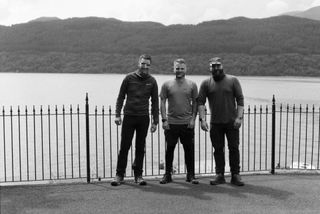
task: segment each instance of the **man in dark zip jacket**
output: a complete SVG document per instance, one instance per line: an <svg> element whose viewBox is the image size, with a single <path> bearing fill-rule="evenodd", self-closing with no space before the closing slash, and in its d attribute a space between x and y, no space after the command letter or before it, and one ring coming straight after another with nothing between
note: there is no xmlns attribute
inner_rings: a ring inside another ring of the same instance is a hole
<svg viewBox="0 0 320 214"><path fill-rule="evenodd" d="M141 185L146 185L146 181L142 178L143 168L143 163L147 133L150 121L149 112L149 100L151 97L151 111L152 115L151 132L155 132L156 130L159 119L159 112L158 89L157 83L154 77L149 74L149 69L151 65L151 56L147 55L141 55L138 62L138 68L137 70L126 75L121 85L116 104L116 115L115 122L118 126L122 124L120 149L117 163L116 176L110 185L117 186L123 183L126 169L128 152L131 146L134 133L136 133L135 158L133 165L134 175L135 182ZM124 116L122 122L121 117L121 111L125 98L126 102L123 109Z"/></svg>

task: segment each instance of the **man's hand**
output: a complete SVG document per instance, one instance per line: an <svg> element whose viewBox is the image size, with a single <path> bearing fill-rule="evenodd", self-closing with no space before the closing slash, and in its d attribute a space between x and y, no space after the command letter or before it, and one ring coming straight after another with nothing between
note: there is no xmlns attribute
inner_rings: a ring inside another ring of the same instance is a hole
<svg viewBox="0 0 320 214"><path fill-rule="evenodd" d="M241 126L242 122L242 118L237 117L234 122L234 128L239 129Z"/></svg>
<svg viewBox="0 0 320 214"><path fill-rule="evenodd" d="M195 127L195 120L193 119L191 119L189 123L187 128L192 129Z"/></svg>
<svg viewBox="0 0 320 214"><path fill-rule="evenodd" d="M150 130L152 134L153 133L157 130L157 125L153 123L152 122Z"/></svg>
<svg viewBox="0 0 320 214"><path fill-rule="evenodd" d="M204 131L208 131L209 130L208 123L204 120L202 120L201 123L201 129Z"/></svg>
<svg viewBox="0 0 320 214"><path fill-rule="evenodd" d="M121 117L116 117L115 120L115 124L117 125L121 125L122 123Z"/></svg>
<svg viewBox="0 0 320 214"><path fill-rule="evenodd" d="M168 122L169 121L166 121L162 123L162 128L165 130L169 130L170 128Z"/></svg>

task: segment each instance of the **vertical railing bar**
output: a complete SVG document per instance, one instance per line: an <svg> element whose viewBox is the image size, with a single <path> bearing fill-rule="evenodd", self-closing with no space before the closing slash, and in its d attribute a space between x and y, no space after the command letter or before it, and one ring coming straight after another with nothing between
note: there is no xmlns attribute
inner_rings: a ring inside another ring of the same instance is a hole
<svg viewBox="0 0 320 214"><path fill-rule="evenodd" d="M6 164L6 145L5 130L5 110L3 105L2 115L3 113L3 138L4 154L4 176L5 182L7 181L7 177L6 173L7 175L6 170L7 172L6 167L7 169Z"/></svg>
<svg viewBox="0 0 320 214"><path fill-rule="evenodd" d="M201 133L201 128L200 127L201 127L201 121L199 120L198 133L200 134L198 135L198 141L200 145L200 142L201 142L201 134L200 133ZM199 163L201 159L200 159L200 156L199 156ZM199 174L200 174L200 171L199 171ZM200 119L200 118L199 118ZM196 156L196 155L195 155Z"/></svg>
<svg viewBox="0 0 320 214"><path fill-rule="evenodd" d="M288 126L289 118L288 120L289 112L289 105L287 104L286 120L286 139L285 154L285 168L287 168L287 154L288 150L287 152L288 144Z"/></svg>
<svg viewBox="0 0 320 214"><path fill-rule="evenodd" d="M119 127L117 124L116 129L117 139L116 137L117 143L116 141L117 146L116 149L117 147L117 152L116 153L118 157L119 151ZM120 116L121 118L121 115Z"/></svg>
<svg viewBox="0 0 320 214"><path fill-rule="evenodd" d="M153 149L154 145L153 134L152 134L151 149L151 175L154 175L154 164L153 160L155 159L153 159L154 147ZM157 132L159 132L159 129L157 129Z"/></svg>
<svg viewBox="0 0 320 214"><path fill-rule="evenodd" d="M245 120L243 120L242 129L242 142L241 155L242 153L241 158L242 156L241 160L242 164L241 163L242 168L241 166L242 171L244 171L244 147L245 147L244 143L245 145L244 140L244 134L245 136L244 132Z"/></svg>
<svg viewBox="0 0 320 214"><path fill-rule="evenodd" d="M27 164L27 181L29 181L29 152L28 137L28 115L27 106L25 106L25 110L26 126L26 148Z"/></svg>
<svg viewBox="0 0 320 214"><path fill-rule="evenodd" d="M66 180L66 139L65 128L66 130L65 121L65 108L63 104L63 110L62 108L63 114L62 112L63 116L63 134L64 150L64 176Z"/></svg>
<svg viewBox="0 0 320 214"><path fill-rule="evenodd" d="M109 137L110 145L110 175L112 178L112 135L111 120L111 106L109 106L109 135L110 139ZM118 137L118 131L117 133L117 139Z"/></svg>
<svg viewBox="0 0 320 214"><path fill-rule="evenodd" d="M313 104L312 111L312 144L311 159L311 166L313 166L313 161L314 147L314 115L315 111L314 111L315 109Z"/></svg>
<svg viewBox="0 0 320 214"><path fill-rule="evenodd" d="M79 174L79 178L81 178L81 154L80 139L80 108L78 103L77 108L77 130L78 134L77 132L78 140L78 162L79 166L78 168Z"/></svg>
<svg viewBox="0 0 320 214"><path fill-rule="evenodd" d="M50 107L48 104L48 139L49 155L49 165L50 171L49 169L50 181L52 178L52 164L51 149L51 127L50 123L51 125L50 118Z"/></svg>
<svg viewBox="0 0 320 214"><path fill-rule="evenodd" d="M248 145L247 143L248 147L247 149L248 159L248 171L250 171L250 111L251 113L250 104L248 107L248 127L247 125L248 130L247 137L248 137L247 141Z"/></svg>
<svg viewBox="0 0 320 214"><path fill-rule="evenodd" d="M178 174L180 174L180 143L181 143L179 138L178 143ZM200 172L200 167L199 170Z"/></svg>
<svg viewBox="0 0 320 214"><path fill-rule="evenodd" d="M266 141L265 154L265 170L267 170L267 160L268 154L267 156L268 152L268 106L266 106L266 139L265 143Z"/></svg>
<svg viewBox="0 0 320 214"><path fill-rule="evenodd" d="M259 113L260 119L259 117L260 121L259 119L260 125L259 124L260 129L260 131L259 129L260 133L259 135L260 137L260 146L259 144L260 153L259 158L260 156L259 164L260 162L259 167L260 172L262 168L262 105L260 105L260 115Z"/></svg>
<svg viewBox="0 0 320 214"><path fill-rule="evenodd" d="M36 165L37 161L36 154L37 154L36 145L36 128L35 113L35 107L33 104L33 126L34 134L33 132L34 136L33 134L34 140L34 170L35 168L34 173L35 178L33 179L37 180L37 175L36 177L37 171L37 163Z"/></svg>
<svg viewBox="0 0 320 214"><path fill-rule="evenodd" d="M281 161L281 144L282 128L282 102L280 105L280 118L279 127L280 125L279 130L279 154L278 161L280 167Z"/></svg>
<svg viewBox="0 0 320 214"><path fill-rule="evenodd" d="M320 108L319 106L318 113L318 117L319 115L318 122L318 127L319 125L318 132L318 156L317 165L317 169L319 169L319 164L320 150Z"/></svg>
<svg viewBox="0 0 320 214"><path fill-rule="evenodd" d="M292 139L292 157L290 158L292 158L291 162L292 162L291 164L293 169L294 155L294 141L295 137L294 139L295 127L295 103L293 106L293 124Z"/></svg>
<svg viewBox="0 0 320 214"><path fill-rule="evenodd" d="M103 148L103 176L105 179L105 121L104 123L105 115L105 110L103 105L102 107L102 139L103 137L102 141L103 140L102 144Z"/></svg>
<svg viewBox="0 0 320 214"><path fill-rule="evenodd" d="M56 169L57 167L57 178L58 180L60 176L59 175L59 145L58 141L59 143L58 134L58 113L57 104L55 107L55 111L56 127L56 156L57 160L56 161L57 165Z"/></svg>
<svg viewBox="0 0 320 214"><path fill-rule="evenodd" d="M78 103L77 108L77 136L78 140L77 138L78 144L78 166L79 164L78 168L79 178L83 177L81 175L81 151L80 132L81 132L80 127L80 108Z"/></svg>
<svg viewBox="0 0 320 214"><path fill-rule="evenodd" d="M21 162L22 164L21 157L21 123L20 119L21 121L20 114L20 108L18 105L18 132L19 148L19 169L20 177L20 181L22 181L22 166Z"/></svg>
<svg viewBox="0 0 320 214"><path fill-rule="evenodd" d="M86 93L85 104L86 123L86 159L87 177L87 183L90 183L91 178L90 171L91 171L90 168L90 135L89 130L90 132L89 125L89 106L88 93Z"/></svg>
<svg viewBox="0 0 320 214"><path fill-rule="evenodd" d="M97 128L98 130L97 123L97 106L95 106L95 139L96 155L96 161L95 159L96 165L96 178L100 177L98 175L98 137Z"/></svg>
<svg viewBox="0 0 320 214"><path fill-rule="evenodd" d="M206 141L204 142L205 148L205 175L207 172L207 142ZM199 163L200 161L200 156L199 158ZM200 142L199 140L199 144L200 146Z"/></svg>
<svg viewBox="0 0 320 214"><path fill-rule="evenodd" d="M253 165L254 165L253 167L254 172L256 168L256 105L254 105L254 150Z"/></svg>
<svg viewBox="0 0 320 214"><path fill-rule="evenodd" d="M73 141L73 114L72 105L70 105L70 110L69 108L70 116L70 131L71 133L70 138L71 160L71 177L74 178L74 156Z"/></svg>
<svg viewBox="0 0 320 214"><path fill-rule="evenodd" d="M275 101L275 97L273 94L272 103L272 148L271 146L272 151L271 154L272 152L271 159L271 174L274 174L275 172L275 144L276 128L276 108Z"/></svg>
<svg viewBox="0 0 320 214"><path fill-rule="evenodd" d="M308 103L306 106L306 119L305 134L305 157L304 164L308 163L307 162L307 147L308 141L307 139L308 135L307 137L308 125L308 112L309 114L308 109Z"/></svg>
<svg viewBox="0 0 320 214"><path fill-rule="evenodd" d="M161 160L160 155L160 149L161 151L160 142L161 142L160 135L160 123L158 123L158 175L160 175L160 160L161 162L160 158Z"/></svg>
<svg viewBox="0 0 320 214"><path fill-rule="evenodd" d="M210 146L211 150L211 156L210 154L211 158L211 174L214 170L213 171L214 156L213 147L212 145ZM206 132L204 133L205 143L208 143L207 136L208 133ZM205 121L207 121L207 111L205 108ZM209 132L210 134L210 129ZM200 141L199 142L200 144ZM200 160L200 157L199 158Z"/></svg>
<svg viewBox="0 0 320 214"><path fill-rule="evenodd" d="M40 107L40 117L41 133L41 150L42 156L41 154L42 164L41 162L42 166L42 180L44 180L44 147L43 132L43 113L42 104Z"/></svg>
<svg viewBox="0 0 320 214"><path fill-rule="evenodd" d="M14 181L14 155L13 140L14 142L13 137L13 117L12 110L12 106L10 106L10 120L11 124L10 129L11 127L11 160L12 164L11 162L12 166L11 164L12 168L12 181Z"/></svg>
<svg viewBox="0 0 320 214"><path fill-rule="evenodd" d="M302 115L302 107L300 103L299 114L299 136L298 141L299 139L298 150L298 170L300 167L300 157L301 141L301 131Z"/></svg>

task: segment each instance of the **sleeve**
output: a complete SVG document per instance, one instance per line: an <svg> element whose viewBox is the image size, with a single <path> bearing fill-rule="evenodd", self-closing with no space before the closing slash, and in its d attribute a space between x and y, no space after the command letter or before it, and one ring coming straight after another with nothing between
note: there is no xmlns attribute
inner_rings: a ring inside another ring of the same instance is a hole
<svg viewBox="0 0 320 214"><path fill-rule="evenodd" d="M192 100L195 101L197 100L198 94L198 89L196 83L193 83L192 88L193 89L192 92Z"/></svg>
<svg viewBox="0 0 320 214"><path fill-rule="evenodd" d="M120 117L121 113L121 108L122 110L124 100L126 96L127 87L128 83L128 79L126 76L123 81L120 88L116 103L116 107L115 114L116 112L116 117Z"/></svg>
<svg viewBox="0 0 320 214"><path fill-rule="evenodd" d="M153 84L151 103L152 101L151 107L151 111L153 118L153 123L157 125L159 122L159 101L158 90L158 86L156 80L154 80L154 84Z"/></svg>
<svg viewBox="0 0 320 214"><path fill-rule="evenodd" d="M244 106L244 98L241 86L239 81L236 77L234 80L234 92L236 101L238 106Z"/></svg>
<svg viewBox="0 0 320 214"><path fill-rule="evenodd" d="M160 95L158 96L162 99L166 99L167 97L167 83L164 83L161 88Z"/></svg>
<svg viewBox="0 0 320 214"><path fill-rule="evenodd" d="M206 101L207 93L207 86L206 81L203 81L200 86L199 94L198 94L197 99L197 103L198 107L200 105L205 105Z"/></svg>

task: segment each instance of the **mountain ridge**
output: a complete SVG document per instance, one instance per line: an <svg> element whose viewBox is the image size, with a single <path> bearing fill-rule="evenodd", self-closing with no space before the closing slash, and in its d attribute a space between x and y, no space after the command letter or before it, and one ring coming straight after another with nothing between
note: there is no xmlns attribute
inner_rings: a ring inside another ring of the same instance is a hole
<svg viewBox="0 0 320 214"><path fill-rule="evenodd" d="M0 72L62 72L121 73L126 71L128 65L136 67L136 57L143 53L148 53L156 57L155 71L159 73L165 73L169 71L174 57L184 57L193 64L189 70L193 74L205 73L207 69L205 64L210 56L219 55L224 57L230 65L229 69L235 74L246 75L302 75L300 71L302 65L305 70L303 75L320 76L320 66L319 62L320 50L320 21L290 16L276 16L271 18L253 19L242 17L236 17L231 19L203 22L196 25L172 25L166 26L160 23L152 22L127 22L111 18L91 17L26 23L9 26L0 26Z"/></svg>
<svg viewBox="0 0 320 214"><path fill-rule="evenodd" d="M320 6L315 6L317 7L313 7L308 9L304 11L293 11L282 14L283 15L288 15L298 17L311 19L320 21Z"/></svg>

